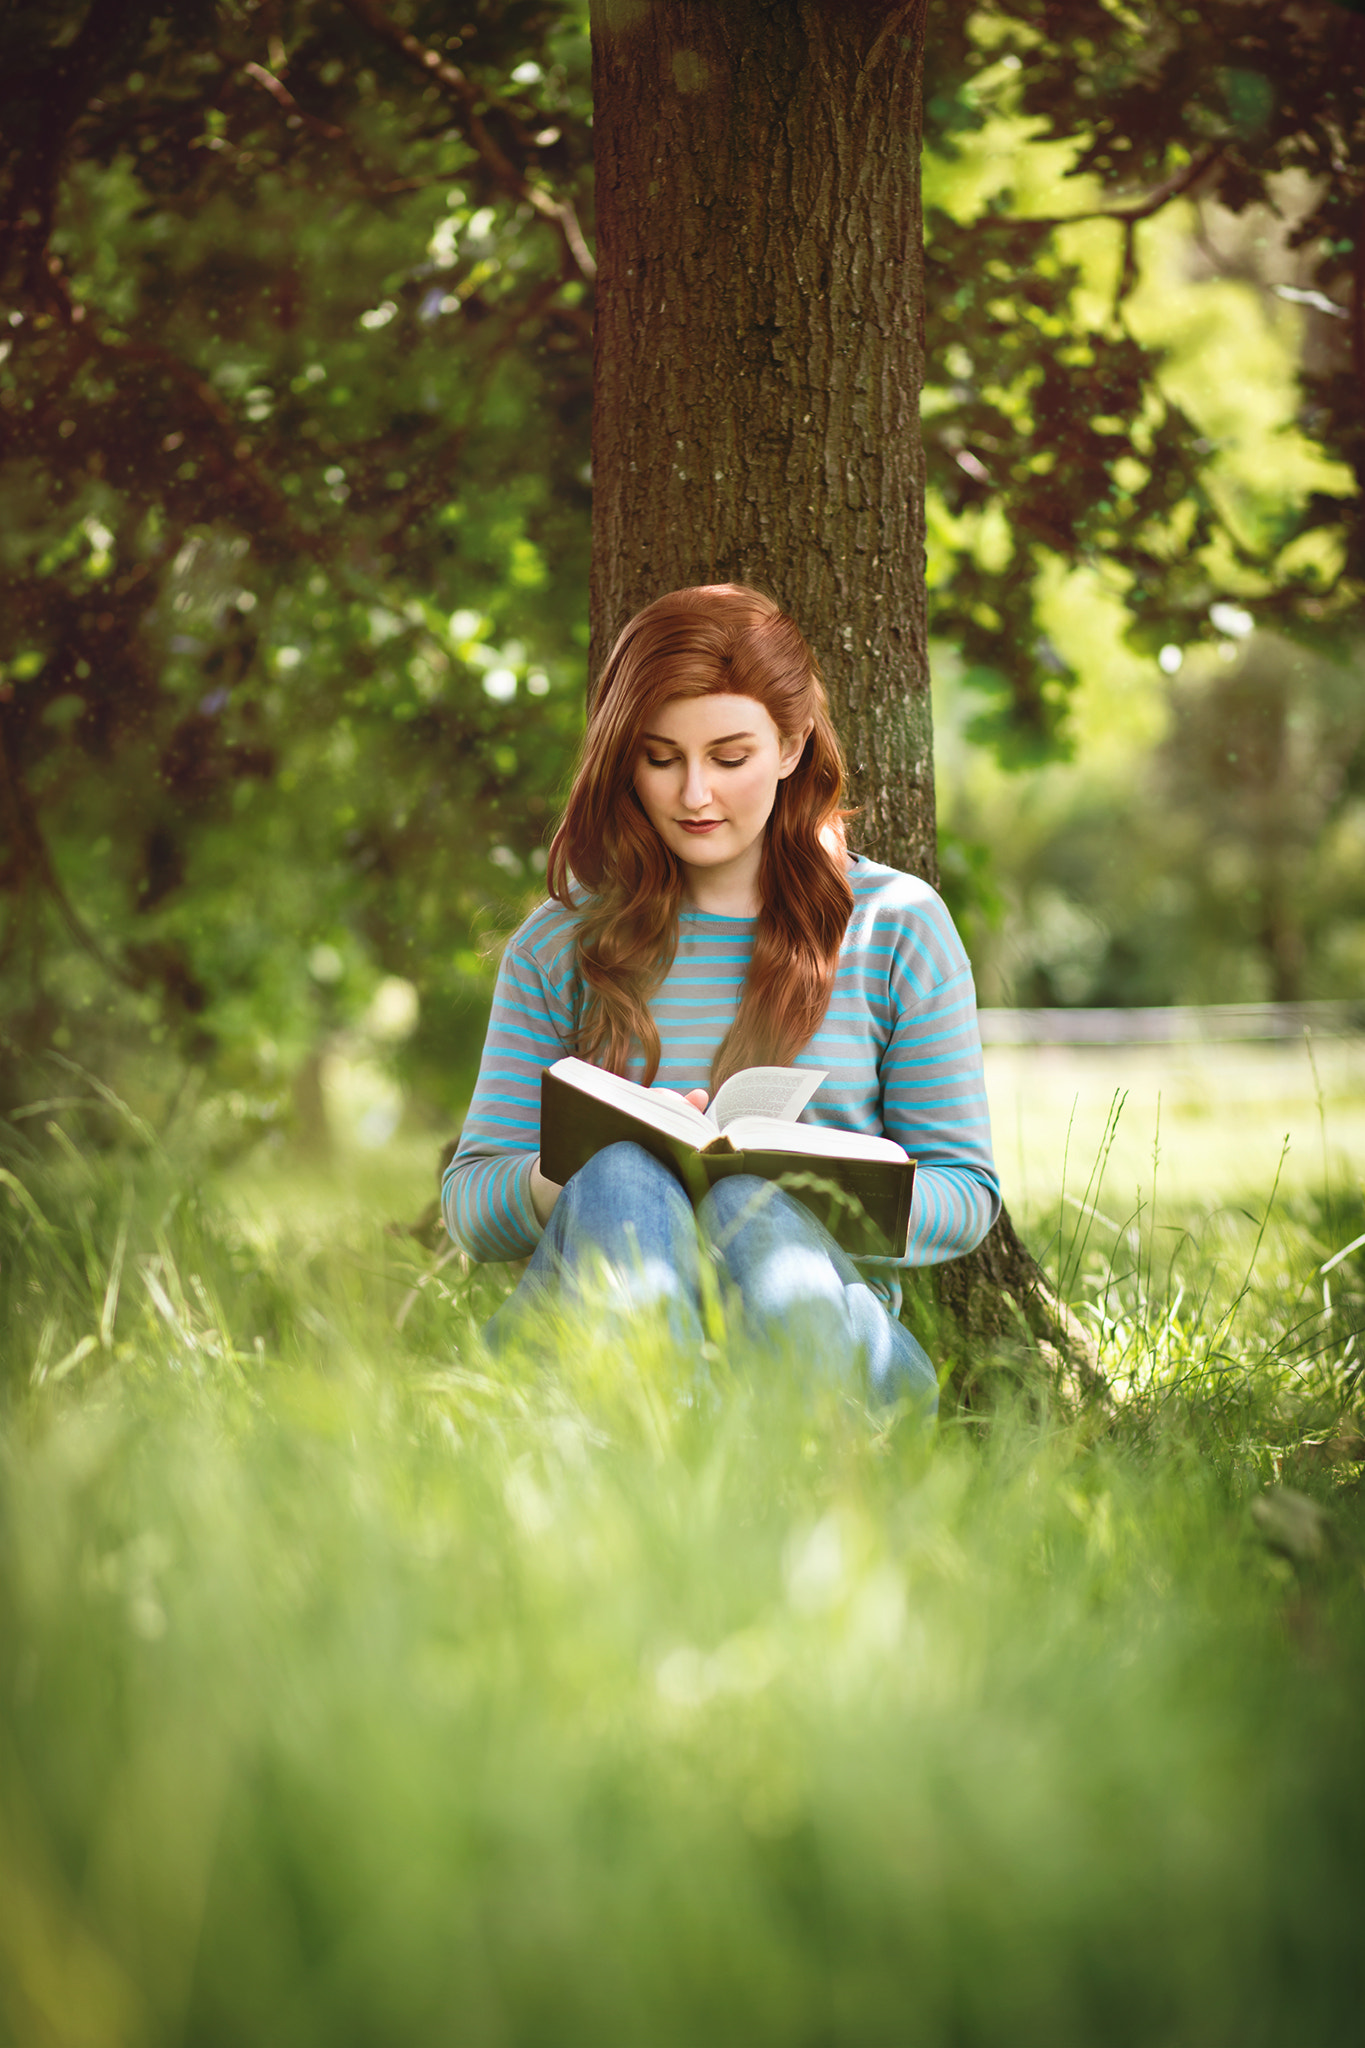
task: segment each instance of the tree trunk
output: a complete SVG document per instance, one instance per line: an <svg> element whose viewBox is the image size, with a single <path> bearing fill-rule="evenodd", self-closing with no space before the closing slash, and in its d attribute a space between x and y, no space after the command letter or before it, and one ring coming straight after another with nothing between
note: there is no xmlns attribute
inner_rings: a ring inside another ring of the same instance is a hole
<svg viewBox="0 0 1365 2048"><path fill-rule="evenodd" d="M738 578L768 588L808 632L822 665L861 811L852 836L870 856L933 877L936 864L923 567L923 469L917 410L923 374L923 280L918 169L923 5L856 5L847 0L600 0L593 7L594 115L599 268L595 354L592 646L594 674L622 623L651 597L681 585Z"/></svg>
<svg viewBox="0 0 1365 2048"><path fill-rule="evenodd" d="M919 173L924 0L592 0L598 278L594 373L591 661L595 677L621 624L651 598L680 585L736 579L766 587L797 618L819 657L851 773L851 843L875 859L938 881L924 574L923 461L918 407L924 372L923 265ZM972 1337L1018 1323L1002 1292L1047 1341L1073 1334L1005 1217L980 1252L937 1275L933 1296Z"/></svg>

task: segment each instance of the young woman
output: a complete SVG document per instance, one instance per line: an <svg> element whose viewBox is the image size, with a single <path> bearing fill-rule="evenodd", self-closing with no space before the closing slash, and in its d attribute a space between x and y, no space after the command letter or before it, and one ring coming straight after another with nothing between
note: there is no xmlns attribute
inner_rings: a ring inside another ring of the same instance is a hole
<svg viewBox="0 0 1365 2048"><path fill-rule="evenodd" d="M918 1161L906 1266L938 1263L974 1248L999 1213L970 966L944 904L925 882L846 852L841 813L842 763L815 660L794 622L769 598L740 585L681 589L650 604L623 629L602 675L564 820L550 850L548 900L515 932L502 961L476 1091L442 1194L450 1234L476 1260L531 1259L518 1287L484 1333L494 1345L531 1334L549 1309L607 1281L622 1312L662 1306L679 1342L701 1345L704 1262L748 1332L850 1373L865 1369L874 1395L937 1405L936 1376L921 1347L896 1319L902 1299L896 1261L852 1260L793 1196L747 1175L722 1180L694 1212L676 1179L638 1146L609 1146L560 1189L538 1170L539 1087L542 1070L567 1053L704 1103L729 1073L759 1063L828 1069L803 1120L894 1137Z"/></svg>

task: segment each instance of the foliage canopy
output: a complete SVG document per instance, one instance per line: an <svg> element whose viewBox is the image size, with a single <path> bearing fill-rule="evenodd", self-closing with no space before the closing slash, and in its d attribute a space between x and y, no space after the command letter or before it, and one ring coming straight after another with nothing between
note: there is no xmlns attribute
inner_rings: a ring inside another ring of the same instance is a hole
<svg viewBox="0 0 1365 2048"><path fill-rule="evenodd" d="M459 1098L487 984L479 938L506 925L533 879L578 727L586 636L592 256L590 83L585 11L564 1L472 0L465 20L428 0L58 2L10 9L3 33L4 208L0 234L0 795L6 822L0 964L13 990L3 1092L25 1094L23 1055L54 1042L100 1061L151 1036L268 1107L318 1035L359 1014L382 974L418 984L422 1019L403 1057L438 1101ZM1365 566L1356 484L1364 459L1364 22L1347 7L997 0L969 15L936 2L929 14L926 107L932 623L962 653L985 709L980 728L1014 761L1064 746L1071 669L1043 628L1039 595L1061 567L1095 565L1123 601L1134 644L1149 653L1214 635L1209 605L1233 594L1258 623L1336 652L1349 632ZM1251 484L1173 391L1164 349L1131 318L1153 222L1172 205L1261 223L1260 254L1205 236L1209 253L1303 322L1297 434L1318 452L1315 485ZM1031 206L1065 172L1075 205Z"/></svg>

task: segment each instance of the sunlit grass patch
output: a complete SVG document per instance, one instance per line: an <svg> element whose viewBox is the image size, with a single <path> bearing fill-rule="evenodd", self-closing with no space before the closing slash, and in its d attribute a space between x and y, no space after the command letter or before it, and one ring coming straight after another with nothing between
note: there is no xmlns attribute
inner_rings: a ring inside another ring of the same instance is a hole
<svg viewBox="0 0 1365 2048"><path fill-rule="evenodd" d="M1143 1216L1092 1227L1073 1290L1123 1398L1115 1412L1064 1417L1002 1370L989 1409L946 1416L933 1438L836 1379L720 1342L682 1356L661 1332L561 1331L546 1355L490 1355L477 1336L496 1284L352 1214L332 1227L282 1204L273 1234L194 1191L184 1163L72 1149L27 1158L23 1193L4 1190L8 1410L0 1475L0 2010L15 2041L551 2042L1268 2041L1341 2038L1358 2008L1363 1781L1357 1709L1365 1662L1362 1521L1350 1463L1291 1463L1325 1418L1355 1415L1349 1261L1322 1325L1325 1204L1276 1208L1246 1273L1260 1218L1153 1236ZM1304 1498L1309 1520L1266 1522L1254 1504Z"/></svg>
<svg viewBox="0 0 1365 2048"><path fill-rule="evenodd" d="M1361 1343L1365 1336L1365 1257L1346 1233L1365 1225L1365 1202L1355 1190L1277 1195L1273 1186L1261 1201L1221 1203L1202 1213L1162 1211L1140 1197L1122 1223L1106 1211L1113 1198L1101 1190L1055 1210L1048 1238L1062 1289L1094 1332L1111 1387L1122 1408L1124 1436L1131 1442L1154 1430L1191 1432L1218 1458L1245 1459L1260 1478L1279 1477L1283 1460L1316 1439L1341 1443L1342 1455L1326 1461L1343 1468L1359 1462L1344 1455L1359 1433ZM1352 1484L1359 1473L1342 1469L1337 1480Z"/></svg>

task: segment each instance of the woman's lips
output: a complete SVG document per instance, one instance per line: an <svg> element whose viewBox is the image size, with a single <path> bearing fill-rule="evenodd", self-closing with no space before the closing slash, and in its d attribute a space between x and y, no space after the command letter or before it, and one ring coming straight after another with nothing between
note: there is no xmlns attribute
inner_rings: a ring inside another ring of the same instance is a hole
<svg viewBox="0 0 1365 2048"><path fill-rule="evenodd" d="M684 831L697 836L703 836L718 828L725 821L721 820L702 820L698 821L680 820L679 823Z"/></svg>

